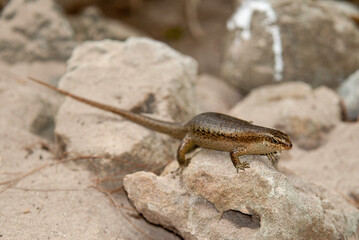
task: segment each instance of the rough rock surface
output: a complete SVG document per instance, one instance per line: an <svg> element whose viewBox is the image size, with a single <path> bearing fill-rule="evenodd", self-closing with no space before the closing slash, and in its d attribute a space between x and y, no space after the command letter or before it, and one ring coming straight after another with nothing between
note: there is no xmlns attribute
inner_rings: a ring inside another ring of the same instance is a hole
<svg viewBox="0 0 359 240"><path fill-rule="evenodd" d="M137 209L149 221L163 226L179 234L185 239L314 239L319 240L342 239L352 237L358 231L359 211L349 204L336 194L322 187L301 180L292 176L287 176L275 170L266 158L261 156L248 156L242 158L249 161L251 168L237 174L227 154L208 150L203 150L192 159L190 165L185 169L181 177L170 174L163 176L157 176L151 173L139 172L125 176L124 185L129 197Z"/></svg>
<svg viewBox="0 0 359 240"><path fill-rule="evenodd" d="M295 148L290 152L290 157L284 159L289 161L279 161L279 166L291 171L306 179L320 183L327 187L334 189L345 196L350 197L358 191L359 173L358 157L359 155L359 139L358 135L359 129L359 123L354 123L352 124L339 124L327 137L326 143L318 149L310 151L305 151Z"/></svg>
<svg viewBox="0 0 359 240"><path fill-rule="evenodd" d="M344 114L345 112L345 118L352 121L359 119L359 70L358 70L351 75L349 77L346 81L341 84L338 90L338 94L340 95L343 100L344 105L345 109Z"/></svg>
<svg viewBox="0 0 359 240"><path fill-rule="evenodd" d="M65 61L70 55L75 45L74 37L72 29L67 21L62 15L61 11L52 0L37 0L33 1L19 0L14 0L9 2L1 13L0 20L0 58L4 61L9 63L22 62L30 62L35 60L48 61L54 60L59 61Z"/></svg>
<svg viewBox="0 0 359 240"><path fill-rule="evenodd" d="M300 82L292 82L278 85L264 86L254 90L231 110L231 114L239 118L251 121L255 124L270 127L274 127L282 130L291 136L299 147L306 149L311 149L319 147L325 140L326 133L335 127L336 124L340 122L341 113L340 106L340 100L337 94L327 87L320 87L313 90L308 84Z"/></svg>
<svg viewBox="0 0 359 240"><path fill-rule="evenodd" d="M144 233L156 239L178 239L178 237L139 218L135 210L128 210L120 209L123 215L118 211L108 199L106 195L93 188L93 173L78 166L69 164L65 165L61 164L43 169L28 176L5 191L5 188L10 185L1 183L18 177L37 167L54 162L55 157L47 148L52 144L37 136L42 134L33 130L33 123L43 118L44 113L53 114L47 107L53 102L57 102L57 98L51 95L43 88L39 92L35 85L17 81L10 76L0 74L0 100L2 104L0 110L0 239L20 239L24 240L43 239L145 239ZM123 206L130 208L125 196L117 194L113 198ZM129 222L123 216L127 217L134 225Z"/></svg>
<svg viewBox="0 0 359 240"><path fill-rule="evenodd" d="M235 14L228 22L227 26L229 30L227 45L221 71L224 79L245 92L262 85L285 81L304 81L315 87L322 85L336 87L357 69L359 60L359 31L355 23L348 15L341 5L347 5L338 1L280 0L273 0L269 1L237 1L239 6ZM355 12L359 15L359 11L352 7Z"/></svg>
<svg viewBox="0 0 359 240"><path fill-rule="evenodd" d="M101 10L94 6L85 8L82 13L78 16L72 17L69 18L70 23L73 28L75 32L75 37L77 41L82 42L88 40L100 40L107 39L120 40L124 40L130 37L139 36L145 36L137 30L129 26L124 23L107 18L102 14Z"/></svg>
<svg viewBox="0 0 359 240"><path fill-rule="evenodd" d="M60 87L68 90L78 95L113 106L132 111L145 114L161 120L183 122L195 114L195 100L194 87L197 65L192 58L181 55L164 44L144 38L131 38L124 42L120 42L108 40L85 43L75 49L71 58L68 62L68 71L60 81ZM105 173L120 171L124 171L122 162L125 161L130 162L126 166L132 168L142 164L147 164L152 167L157 164L162 164L173 158L177 147L177 141L170 137L144 128L120 117L86 105L67 98L58 112L55 131L60 147L71 154L106 156L118 157L124 161L103 162L101 168L106 168Z"/></svg>
<svg viewBox="0 0 359 240"><path fill-rule="evenodd" d="M240 101L241 97L237 90L232 87L223 81L210 75L204 74L198 77L196 87L197 98L197 102L199 106L199 112L218 112L225 113L229 111L234 105Z"/></svg>

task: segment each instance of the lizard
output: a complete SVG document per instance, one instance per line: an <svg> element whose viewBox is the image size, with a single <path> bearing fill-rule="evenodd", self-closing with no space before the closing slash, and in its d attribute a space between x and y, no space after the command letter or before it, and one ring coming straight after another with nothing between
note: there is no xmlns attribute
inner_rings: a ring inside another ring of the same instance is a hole
<svg viewBox="0 0 359 240"><path fill-rule="evenodd" d="M181 140L177 152L177 158L181 171L190 163L190 159L185 156L187 152L191 151L196 147L229 152L230 158L237 172L251 167L247 161L242 161L238 158L243 155L252 155L256 154L267 155L273 164L278 160L274 153L283 150L288 150L293 147L288 135L278 130L261 126L255 125L250 122L221 113L211 112L200 113L185 123L177 123L158 120L147 116L118 108L81 97L32 77L28 77L28 79L53 90L56 92L96 108L119 115L130 121L154 131L169 135L177 139Z"/></svg>

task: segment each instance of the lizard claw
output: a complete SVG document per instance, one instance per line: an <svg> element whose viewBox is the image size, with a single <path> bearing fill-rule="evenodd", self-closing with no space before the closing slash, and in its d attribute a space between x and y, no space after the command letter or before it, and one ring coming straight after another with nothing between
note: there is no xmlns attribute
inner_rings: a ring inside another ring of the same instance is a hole
<svg viewBox="0 0 359 240"><path fill-rule="evenodd" d="M236 169L238 174L239 170L241 170L245 171L245 168L250 168L250 164L248 162L245 161L241 162L238 166L237 164Z"/></svg>

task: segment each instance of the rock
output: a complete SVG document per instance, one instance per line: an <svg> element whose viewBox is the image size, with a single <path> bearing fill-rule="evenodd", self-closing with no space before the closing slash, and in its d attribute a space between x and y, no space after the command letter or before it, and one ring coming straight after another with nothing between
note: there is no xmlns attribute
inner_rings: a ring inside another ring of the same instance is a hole
<svg viewBox="0 0 359 240"><path fill-rule="evenodd" d="M196 87L197 99L198 105L199 103L200 112L217 112L226 113L241 99L241 95L232 87L226 83L214 77L209 75L203 74L198 77Z"/></svg>
<svg viewBox="0 0 359 240"><path fill-rule="evenodd" d="M313 90L308 84L300 82L291 82L278 85L265 86L254 90L231 110L231 114L239 118L251 121L255 124L270 127L278 128L290 135L290 136L300 148L307 149L313 149L318 147L325 142L327 133L339 123L341 117L340 100L337 94L333 91L326 87L320 87Z"/></svg>
<svg viewBox="0 0 359 240"><path fill-rule="evenodd" d="M61 80L60 87L68 90L78 95L113 106L132 111L145 114L154 118L170 121L184 122L194 115L196 107L194 88L197 67L196 63L192 58L181 55L164 44L144 38L132 38L122 43L122 42L107 40L96 42L86 42L75 49L71 58L68 62L68 71ZM116 171L124 172L137 169L143 169L142 165L157 167L175 157L178 142L171 137L152 131L112 114L83 104L67 98L57 114L55 132L59 148L73 154L117 157L118 161L102 161L99 167L105 176Z"/></svg>
<svg viewBox="0 0 359 240"><path fill-rule="evenodd" d="M229 158L229 154L207 150L203 150L192 159L190 165L185 169L182 176L175 177L171 174L159 176L146 172L139 172L125 176L124 186L128 196L138 211L150 222L161 225L168 229L177 233L185 239L320 239L345 239L358 233L359 211L345 201L335 193L314 184L303 181L296 177L283 174L275 170L264 156L248 156L242 157L250 162L251 168L237 174Z"/></svg>
<svg viewBox="0 0 359 240"><path fill-rule="evenodd" d="M305 179L316 182L333 189L345 196L350 197L350 195L358 189L359 175L358 176L359 168L358 164L359 148L358 150L359 140L358 134L359 130L359 123L351 124L337 124L330 134L326 136L326 143L316 150L308 151L301 151L300 149L294 148L290 153L290 158L287 158L287 161L279 161L279 167L291 171Z"/></svg>
<svg viewBox="0 0 359 240"><path fill-rule="evenodd" d="M113 20L109 18L106 18L98 8L94 6L90 6L85 9L79 16L69 18L71 24L75 32L76 38L78 42L82 42L88 40L101 40L105 39L124 40L130 37L145 35L122 22Z"/></svg>
<svg viewBox="0 0 359 240"><path fill-rule="evenodd" d="M286 0L256 1L238 1L238 7L234 15L229 19L227 26L229 33L221 71L222 77L227 81L245 92L262 85L290 81L304 81L315 87L323 85L335 88L349 75L357 69L359 61L359 30L348 14L347 7L338 7L341 3L333 4L328 1ZM359 12L353 6L353 11Z"/></svg>
<svg viewBox="0 0 359 240"><path fill-rule="evenodd" d="M36 60L41 61L66 61L75 46L75 42L73 38L73 32L69 24L62 14L60 9L53 1L43 0L28 1L24 0L14 0L9 2L3 10L0 17L0 58L5 62L12 64L16 62L31 62Z"/></svg>
<svg viewBox="0 0 359 240"><path fill-rule="evenodd" d="M359 70L356 71L356 72L349 76L349 77L346 81L341 84L338 90L338 93L343 100L344 105L345 109L344 114L345 112L345 119L352 120L350 121L355 121L359 119Z"/></svg>

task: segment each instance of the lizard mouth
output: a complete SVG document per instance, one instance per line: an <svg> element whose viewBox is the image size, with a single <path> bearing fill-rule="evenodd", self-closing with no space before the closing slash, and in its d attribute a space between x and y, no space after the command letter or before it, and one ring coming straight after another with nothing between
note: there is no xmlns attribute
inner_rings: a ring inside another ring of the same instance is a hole
<svg viewBox="0 0 359 240"><path fill-rule="evenodd" d="M287 143L283 145L285 146L283 146L285 150L288 150L292 148L292 143L290 142Z"/></svg>

